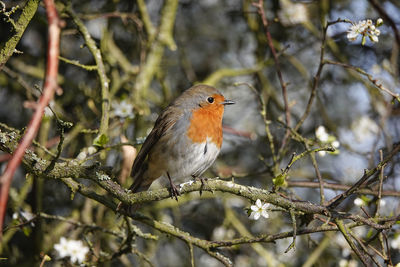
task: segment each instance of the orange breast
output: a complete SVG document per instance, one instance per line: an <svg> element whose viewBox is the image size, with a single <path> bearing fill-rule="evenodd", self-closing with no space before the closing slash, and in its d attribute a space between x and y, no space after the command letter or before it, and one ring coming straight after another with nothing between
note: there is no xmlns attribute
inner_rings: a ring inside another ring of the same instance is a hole
<svg viewBox="0 0 400 267"><path fill-rule="evenodd" d="M201 143L206 142L207 138L208 138L220 148L222 144L222 120L224 109L223 105L219 105L217 106L202 107L193 111L190 123L187 134L190 139L195 143Z"/></svg>

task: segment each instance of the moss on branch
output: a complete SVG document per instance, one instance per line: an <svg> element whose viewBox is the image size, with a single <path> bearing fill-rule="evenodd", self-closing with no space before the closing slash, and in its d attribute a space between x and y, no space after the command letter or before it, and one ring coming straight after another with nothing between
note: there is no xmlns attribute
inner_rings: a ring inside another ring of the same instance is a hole
<svg viewBox="0 0 400 267"><path fill-rule="evenodd" d="M20 16L16 23L13 24L15 33L4 45L4 46L0 51L0 70L2 67L14 53L15 49L21 38L29 23L35 14L37 10L40 0L29 0L24 7Z"/></svg>
<svg viewBox="0 0 400 267"><path fill-rule="evenodd" d="M83 166L77 165L76 161L72 160L55 164L53 169L47 173L43 173L51 162L40 158L33 151L27 150L23 160L24 164L30 172L39 177L51 179L61 179L75 192L77 191L104 204L111 209L116 210L116 203L108 196L102 196L97 194L94 187L80 184L70 178L76 179L79 178L91 180L96 183L109 193L112 197L116 198L126 205L130 205L162 200L170 198L170 191L166 188L150 191L140 192L134 194L120 186L112 177L109 173L109 168L105 167L100 164L95 164L91 166ZM225 181L217 179L209 179L203 186L201 182L194 182L191 184L184 184L180 191L181 194L202 191L214 192L218 191L243 197L253 202L258 199L284 209L288 211L293 210L300 214L319 214L331 218L349 219L378 229L389 229L396 221L396 217L389 219L383 223L377 223L374 219L335 211L324 206L305 201L294 200L289 198L284 197L280 194L271 192L263 189L237 184L230 181ZM0 132L0 150L10 153L12 153L17 146L20 135L15 132Z"/></svg>
<svg viewBox="0 0 400 267"><path fill-rule="evenodd" d="M55 163L53 168L48 172L44 173L51 161L40 158L33 152L28 150L22 160L28 171L41 178L54 179L59 179L70 188L73 193L77 192L100 203L116 212L117 204L113 197L118 199L125 204L129 205L166 199L170 197L170 191L165 188L157 190L137 193L133 194L123 188L113 180L112 176L108 174L107 168L98 163L91 166L80 166L73 160ZM181 194L199 191L218 192L228 193L243 197L253 202L259 199L300 215L304 214L321 215L337 220L348 219L354 221L346 224L347 228L363 225L368 225L376 229L389 229L397 221L396 217L387 219L371 218L329 210L324 206L318 205L305 201L293 200L263 189L237 184L230 181L225 181L217 179L209 179L203 186L201 182L185 183L180 190ZM139 213L134 213L131 217L136 220L146 224L157 230L180 239L189 244L201 248L211 256L219 260L226 266L232 266L231 261L227 257L215 250L220 247L226 247L240 244L262 242L271 242L275 240L294 236L294 231L271 235L266 234L255 237L243 237L231 240L219 241L210 241L197 238L186 232L172 225L149 218ZM5 132L0 132L0 150L9 153L13 153L21 137L19 133L13 131ZM338 231L337 226L325 225L299 229L295 233L299 235L327 231ZM77 178L87 179L96 183L84 184L80 183ZM100 194L96 184L102 187L109 194Z"/></svg>

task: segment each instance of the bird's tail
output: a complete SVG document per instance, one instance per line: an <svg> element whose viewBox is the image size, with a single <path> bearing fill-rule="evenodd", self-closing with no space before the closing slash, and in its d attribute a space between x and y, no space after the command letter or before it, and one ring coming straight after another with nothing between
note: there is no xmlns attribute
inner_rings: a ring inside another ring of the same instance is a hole
<svg viewBox="0 0 400 267"><path fill-rule="evenodd" d="M136 193L140 192L145 191L150 187L151 183L148 183L149 179L146 179L146 176L147 172L138 171L140 172L133 175L134 180L133 184L129 187L129 189L132 193ZM142 205L138 204L134 204L129 206L127 205L122 204L122 202L118 204L117 211L119 212L123 211L125 212L129 215L133 215L140 207Z"/></svg>

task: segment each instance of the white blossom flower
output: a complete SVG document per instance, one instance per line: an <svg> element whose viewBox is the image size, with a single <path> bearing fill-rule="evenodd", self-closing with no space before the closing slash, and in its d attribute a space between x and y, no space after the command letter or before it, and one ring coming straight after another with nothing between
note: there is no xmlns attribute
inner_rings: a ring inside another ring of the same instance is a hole
<svg viewBox="0 0 400 267"><path fill-rule="evenodd" d="M269 213L268 215L267 208L269 207L269 203L262 203L260 199L257 199L254 206L253 204L251 207L251 211L252 210L250 217L255 220L258 220L261 216L265 218L269 218Z"/></svg>
<svg viewBox="0 0 400 267"><path fill-rule="evenodd" d="M383 207L386 205L386 201L384 199L380 199L379 204L382 208Z"/></svg>
<svg viewBox="0 0 400 267"><path fill-rule="evenodd" d="M20 213L23 218L28 221L32 220L34 218L34 214L30 213L32 212L21 211Z"/></svg>
<svg viewBox="0 0 400 267"><path fill-rule="evenodd" d="M360 33L361 35L363 31L364 33L365 27L365 21L361 21L357 24L352 24L348 30L347 33L347 37L349 41L355 41Z"/></svg>
<svg viewBox="0 0 400 267"><path fill-rule="evenodd" d="M57 252L61 258L70 257L70 261L74 263L82 263L85 259L86 255L89 251L88 247L83 245L82 241L78 240L69 240L64 237L61 237L59 243L54 245L54 248Z"/></svg>
<svg viewBox="0 0 400 267"><path fill-rule="evenodd" d="M336 140L332 142L331 145L335 148L339 148L340 144L340 142Z"/></svg>
<svg viewBox="0 0 400 267"><path fill-rule="evenodd" d="M89 251L89 248L83 245L82 241L78 240L70 240L70 255L71 261L77 263L81 263L85 260L86 256L86 255Z"/></svg>
<svg viewBox="0 0 400 267"><path fill-rule="evenodd" d="M328 132L327 134L326 130L324 126L319 126L316 130L315 134L317 138L318 139L322 142L327 142L329 137Z"/></svg>
<svg viewBox="0 0 400 267"><path fill-rule="evenodd" d="M377 35L371 35L369 36L371 41L374 42L378 42L379 40Z"/></svg>
<svg viewBox="0 0 400 267"><path fill-rule="evenodd" d="M399 235L390 242L392 243L390 243L392 248L395 249L400 250L400 235Z"/></svg>
<svg viewBox="0 0 400 267"><path fill-rule="evenodd" d="M336 138L334 135L331 135L327 132L325 127L321 125L317 127L317 128L315 131L315 135L319 142L324 144L325 145L330 145L335 148L337 149L340 145L340 143ZM318 151L319 156L324 157L327 153L326 151ZM339 152L339 150L335 150L334 152L329 152L329 154L338 154Z"/></svg>
<svg viewBox="0 0 400 267"><path fill-rule="evenodd" d="M357 206L364 206L366 204L364 200L360 198L356 198L354 201L354 204Z"/></svg>
<svg viewBox="0 0 400 267"><path fill-rule="evenodd" d="M123 118L127 118L125 117L133 118L133 105L132 105L125 100L124 100L120 102L113 102L112 106L114 110L114 115Z"/></svg>
<svg viewBox="0 0 400 267"><path fill-rule="evenodd" d="M13 213L12 217L14 220L18 220L19 219L25 222L31 221L30 224L31 226L35 226L34 222L32 221L35 217L33 213L26 211L19 211L21 212L17 212Z"/></svg>
<svg viewBox="0 0 400 267"><path fill-rule="evenodd" d="M368 19L369 20L364 20L360 21L357 23L352 23L347 32L347 37L349 41L355 41L360 34L362 37L362 45L364 45L366 36L370 38L369 39L373 42L378 42L379 40L378 36L379 36L381 31L376 28L380 26L384 23L382 19L378 19L375 25L373 24L372 20Z"/></svg>
<svg viewBox="0 0 400 267"><path fill-rule="evenodd" d="M69 256L69 242L65 237L61 237L59 243L56 244L55 243L54 248L57 252L61 258L63 258Z"/></svg>

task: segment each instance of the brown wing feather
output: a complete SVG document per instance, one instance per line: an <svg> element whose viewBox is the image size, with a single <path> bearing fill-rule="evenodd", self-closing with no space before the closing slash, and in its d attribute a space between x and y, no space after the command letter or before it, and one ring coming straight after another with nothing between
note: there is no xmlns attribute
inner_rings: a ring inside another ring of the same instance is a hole
<svg viewBox="0 0 400 267"><path fill-rule="evenodd" d="M135 192L147 190L147 188L140 188L145 179L144 174L147 168L147 157L149 153L154 146L157 142L177 121L182 114L182 112L177 109L173 106L169 106L169 107L165 109L156 121L154 127L146 139L144 143L133 164L131 175L134 179L134 182L129 189Z"/></svg>

